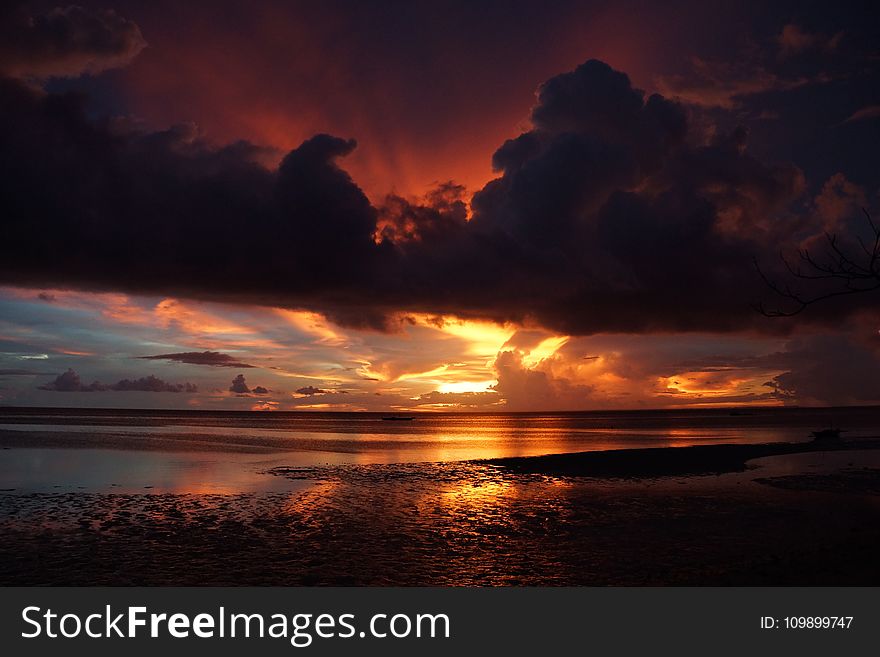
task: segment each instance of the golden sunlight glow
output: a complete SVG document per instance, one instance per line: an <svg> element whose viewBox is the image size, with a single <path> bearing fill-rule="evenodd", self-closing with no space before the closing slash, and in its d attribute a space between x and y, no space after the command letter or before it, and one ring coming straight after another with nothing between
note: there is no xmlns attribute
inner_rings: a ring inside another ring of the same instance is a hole
<svg viewBox="0 0 880 657"><path fill-rule="evenodd" d="M755 378L753 371L746 374L740 371L732 370L723 371L696 371L684 372L668 377L661 377L658 382L662 388L672 392L702 398L721 398L733 396L752 395L759 395L766 392L763 382L767 380L767 372Z"/></svg>
<svg viewBox="0 0 880 657"><path fill-rule="evenodd" d="M104 306L101 312L105 317L121 323L141 325L149 325L154 323L154 318L151 312L131 302L128 296L123 294L109 294L101 294L98 299Z"/></svg>
<svg viewBox="0 0 880 657"><path fill-rule="evenodd" d="M443 393L472 393L485 392L489 391L497 384L497 380L486 380L482 381L468 381L450 382L444 383L438 386L437 391Z"/></svg>
<svg viewBox="0 0 880 657"><path fill-rule="evenodd" d="M527 354L523 356L522 361L524 365L531 367L536 365L541 361L551 356L569 341L569 336L554 336L545 339Z"/></svg>
<svg viewBox="0 0 880 657"><path fill-rule="evenodd" d="M443 365L424 372L408 373L402 374L394 379L393 382L412 380L432 380L439 376L443 375L448 369L448 365Z"/></svg>
<svg viewBox="0 0 880 657"><path fill-rule="evenodd" d="M234 323L225 318L205 311L176 299L166 298L159 302L155 307L154 311L162 326L177 325L184 331L191 334L228 334L249 335L257 332L252 328Z"/></svg>
<svg viewBox="0 0 880 657"><path fill-rule="evenodd" d="M516 327L509 325L499 325L490 321L467 320L451 317L438 317L427 315L413 315L413 319L420 325L435 329L445 334L464 339L468 344L467 353L471 355L489 358L494 357L505 343L511 338L516 331Z"/></svg>
<svg viewBox="0 0 880 657"><path fill-rule="evenodd" d="M500 325L487 321L466 320L455 317L441 317L424 314L409 314L400 317L405 333L403 340L415 346L405 355L398 350L383 353L374 351L366 357L355 361L358 365L356 372L361 378L389 383L408 383L408 391L419 395L434 391L463 393L488 391L495 383L492 363L497 354L515 332L516 326ZM431 343L432 349L424 350L424 345Z"/></svg>
<svg viewBox="0 0 880 657"><path fill-rule="evenodd" d="M73 309L98 320L98 331L134 332L122 352L137 356L214 350L256 368L246 373L249 385L267 388L267 394L254 398L231 396L228 391L232 371L206 368L187 370L200 375L198 396L180 397L185 404L208 407L234 403L237 408L265 411L294 409L383 410L529 409L533 399L556 408L615 408L741 404L774 405L786 403L787 397L772 393L767 383L784 372L769 369L710 363L701 369L699 360L677 372L661 355L643 368L629 365L636 350L626 336L577 337L555 334L536 325L503 324L454 316L399 312L389 323L390 333L338 326L318 312L267 307L252 308L212 302L50 289L39 291L0 286L0 298L24 304L42 304L46 313ZM30 326L12 326L2 325L6 341L24 344L17 359L81 358L74 367L84 380L105 380L98 363L105 355L92 344L76 345L65 332L38 334ZM313 397L292 392L307 386L320 390ZM774 342L761 348L769 354L780 349ZM498 364L499 353L514 353ZM170 380L185 380L186 371Z"/></svg>
<svg viewBox="0 0 880 657"><path fill-rule="evenodd" d="M735 392L738 385L744 383L747 379L720 377L718 372L683 372L670 377L660 378L661 385L669 390L681 393L704 396L727 396Z"/></svg>
<svg viewBox="0 0 880 657"><path fill-rule="evenodd" d="M306 311L299 311L275 308L274 312L301 332L318 338L318 343L334 346L342 346L348 343L347 339L332 329L326 319L318 313Z"/></svg>

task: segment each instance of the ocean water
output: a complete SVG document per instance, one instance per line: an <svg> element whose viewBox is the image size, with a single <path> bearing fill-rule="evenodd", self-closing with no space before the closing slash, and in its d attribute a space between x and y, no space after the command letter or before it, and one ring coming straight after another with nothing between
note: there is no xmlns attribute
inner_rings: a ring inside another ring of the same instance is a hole
<svg viewBox="0 0 880 657"><path fill-rule="evenodd" d="M833 425L844 430L846 438L880 437L880 407L826 409L768 408L609 412L476 414L472 413L415 414L411 420L389 421L381 414L370 413L153 411L137 410L0 408L0 488L18 493L63 491L217 493L284 491L303 484L266 474L271 468L464 461L472 459L642 447L672 447L716 443L752 443L808 440L811 431Z"/></svg>
<svg viewBox="0 0 880 657"><path fill-rule="evenodd" d="M634 447L809 439L809 433L832 423L854 439L880 436L880 409L757 409L656 412L416 416L412 421L385 421L381 415L218 413L18 409L0 409L0 584L115 585L440 585L866 584L877 580L876 551L880 512L876 497L879 449L785 455L754 460L747 471L704 476L674 476L651 479L554 477L516 473L472 458Z"/></svg>

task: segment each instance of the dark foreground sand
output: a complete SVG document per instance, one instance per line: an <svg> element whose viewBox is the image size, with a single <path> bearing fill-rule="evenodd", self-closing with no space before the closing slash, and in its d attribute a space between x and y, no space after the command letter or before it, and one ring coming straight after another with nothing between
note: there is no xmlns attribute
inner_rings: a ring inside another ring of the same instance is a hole
<svg viewBox="0 0 880 657"><path fill-rule="evenodd" d="M284 493L209 495L63 493L59 494L0 494L0 580L1 584L216 585L713 585L791 584L798 585L880 585L880 451L873 442L821 451L751 445L740 449L682 448L616 455L574 455L479 462L274 469L271 475L313 482L307 489Z"/></svg>

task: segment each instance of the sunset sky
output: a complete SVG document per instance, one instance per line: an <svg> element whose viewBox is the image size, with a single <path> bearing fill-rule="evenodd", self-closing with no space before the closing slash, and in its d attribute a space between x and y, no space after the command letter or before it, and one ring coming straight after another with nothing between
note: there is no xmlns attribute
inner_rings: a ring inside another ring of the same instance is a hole
<svg viewBox="0 0 880 657"><path fill-rule="evenodd" d="M837 234L849 254L867 237L863 207L880 219L880 30L866 3L560 2L108 2L32 2L0 9L0 405L286 410L398 410L536 411L748 404L880 404L880 291L818 303L791 318L767 318L754 305L786 309L758 274L754 261L774 281L787 281L780 254L823 253L824 233Z"/></svg>

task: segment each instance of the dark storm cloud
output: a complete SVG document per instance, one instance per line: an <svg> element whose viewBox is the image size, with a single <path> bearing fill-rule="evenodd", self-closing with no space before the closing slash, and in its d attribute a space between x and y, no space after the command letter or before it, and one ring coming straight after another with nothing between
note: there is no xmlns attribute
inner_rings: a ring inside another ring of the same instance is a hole
<svg viewBox="0 0 880 657"><path fill-rule="evenodd" d="M263 386L258 385L251 388L248 385L243 374L238 374L232 381L228 390L239 396L266 395L270 393L271 391Z"/></svg>
<svg viewBox="0 0 880 657"><path fill-rule="evenodd" d="M692 114L691 122L699 132L730 131L736 123L746 123L750 132L750 148L764 160L795 162L804 171L813 192L838 171L873 192L877 190L876 145L880 131L880 124L871 119L870 107L880 105L880 59L876 58L877 22L864 19L867 5L843 3L836 6L805 5L789 15L788 21L771 27L757 23L749 39L711 53L694 53L687 66L659 75L655 82L662 94L686 102Z"/></svg>
<svg viewBox="0 0 880 657"><path fill-rule="evenodd" d="M251 391L246 382L244 375L238 374L233 380L229 388L229 391L238 394L249 394Z"/></svg>
<svg viewBox="0 0 880 657"><path fill-rule="evenodd" d="M445 220L442 208L424 223L447 228L437 239L412 241L400 247L411 261L411 272L429 265L447 290L454 290L459 309L494 312L497 319L520 319L530 315L544 324L572 334L614 330L732 330L752 323L748 300L762 293L748 271L749 259L790 231L791 223L784 221L789 204L803 192L803 178L797 167L766 165L747 153L745 130L720 135L707 144L689 140L684 108L657 95L646 97L631 86L626 76L595 60L542 85L532 119L536 128L503 145L492 160L503 173L473 197L474 218L464 226Z"/></svg>
<svg viewBox="0 0 880 657"><path fill-rule="evenodd" d="M95 381L89 384L84 384L78 374L73 369L69 369L57 377L54 381L38 387L41 390L59 392L103 392L107 391L128 392L151 392L194 393L198 391L197 386L190 383L175 384L166 382L159 378L151 375L133 380L129 379L123 379L114 384L105 384Z"/></svg>
<svg viewBox="0 0 880 657"><path fill-rule="evenodd" d="M307 396L311 396L325 394L329 393L330 391L323 389L318 388L310 385L305 387L300 388L295 391L298 395L299 394Z"/></svg>
<svg viewBox="0 0 880 657"><path fill-rule="evenodd" d="M774 37L763 42L751 40L732 56L709 58L694 56L691 60L689 70L659 76L656 84L662 93L698 107L748 110L751 99L757 98L763 101L786 92L811 88L865 74L865 52L854 49L853 37L841 30L832 35L810 31L795 23L785 24ZM774 114L764 109L763 114L768 117Z"/></svg>
<svg viewBox="0 0 880 657"><path fill-rule="evenodd" d="M785 329L785 324L767 323L749 311L750 304L769 295L745 263L756 257L764 267L779 275L779 251L815 242L828 227L820 207L805 201L836 173L812 181L812 191L803 171L792 163L765 161L750 150L748 130L736 124L707 136L705 120L695 132L683 106L655 94L647 97L632 87L625 75L593 60L542 85L532 116L533 129L503 144L492 161L503 174L473 197L473 220L464 228L441 218L450 212L441 208L423 223L447 227L444 238L426 248L424 239L405 244L402 250L417 254L413 261L432 264L446 290L457 289L458 308L496 309L495 318L519 319L528 314L546 325L572 334L619 330L692 330ZM856 307L870 308L870 296L829 305L808 317L825 322ZM832 229L851 233L859 219L855 210ZM454 280L466 277L474 284L455 287ZM479 297L480 291L493 295L493 303ZM810 89L825 94L821 84ZM790 67L804 66L801 59Z"/></svg>
<svg viewBox="0 0 880 657"><path fill-rule="evenodd" d="M78 97L37 92L6 79L0 101L2 160L10 172L0 183L4 221L2 280L26 285L54 281L81 288L111 289L293 305L314 305L317 299L363 322L370 322L370 312L354 312L351 302L361 286L376 282L377 264L391 249L372 243L376 211L335 160L355 147L353 142L326 135L316 135L286 157L277 171L269 171L252 161L260 155L258 148L242 143L215 150L207 146L190 127L181 127L158 133L118 132L115 126L88 121Z"/></svg>
<svg viewBox="0 0 880 657"><path fill-rule="evenodd" d="M197 386L191 383L176 384L168 383L157 377L151 375L134 380L124 379L109 387L110 390L117 391L165 392L181 392L194 393L198 391Z"/></svg>
<svg viewBox="0 0 880 657"><path fill-rule="evenodd" d="M796 399L801 403L820 403L836 405L875 403L880 397L880 378L876 377L880 369L880 346L875 333L870 341L845 335L821 335L796 338L789 343L785 352L769 357L768 361L776 360L786 371L765 384L781 399Z"/></svg>
<svg viewBox="0 0 880 657"><path fill-rule="evenodd" d="M74 76L84 73L92 74L126 65L147 45L138 26L109 9L95 11L78 6L58 7L43 14L33 16L15 2L0 10L0 72L8 76L42 78L54 76Z"/></svg>
<svg viewBox="0 0 880 657"><path fill-rule="evenodd" d="M822 232L819 222L793 213L806 188L802 171L790 164L768 164L749 152L745 129L721 130L710 141L690 130L688 113L679 103L635 89L626 75L592 59L572 71L551 78L540 87L530 130L500 146L492 160L500 175L473 196L469 221L463 190L450 182L420 202L392 196L377 209L337 162L355 149L355 141L322 134L305 141L271 171L260 165L260 149L243 141L223 148L211 147L191 125L150 133L87 118L80 97L45 93L6 79L0 91L0 163L6 173L0 184L4 239L0 245L0 280L6 283L162 294L318 310L343 325L387 330L392 313L408 310L507 320L530 320L573 335L605 331L732 330L767 325L749 306L767 292L750 263L757 254L772 272L780 247Z"/></svg>
<svg viewBox="0 0 880 657"><path fill-rule="evenodd" d="M38 389L61 392L86 392L107 390L105 386L96 381L88 385L84 385L81 380L79 375L72 369L68 369L67 371L57 376L53 382L40 386Z"/></svg>
<svg viewBox="0 0 880 657"><path fill-rule="evenodd" d="M236 359L231 355L212 351L206 351L202 352L185 352L143 356L137 358L151 360L169 360L182 363L220 367L253 368L254 366L240 361Z"/></svg>

